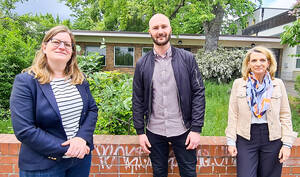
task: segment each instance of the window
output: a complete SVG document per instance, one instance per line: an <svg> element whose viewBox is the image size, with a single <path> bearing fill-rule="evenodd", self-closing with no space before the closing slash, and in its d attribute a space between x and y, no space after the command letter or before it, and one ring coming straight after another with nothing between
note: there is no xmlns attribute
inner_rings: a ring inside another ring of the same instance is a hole
<svg viewBox="0 0 300 177"><path fill-rule="evenodd" d="M133 66L134 56L134 47L120 47L116 46L114 49L114 54L115 66L131 66L129 67Z"/></svg>
<svg viewBox="0 0 300 177"><path fill-rule="evenodd" d="M104 65L105 67L106 63L106 59L105 61L106 53L106 49L105 45L104 47L100 46L102 47L98 46L86 46L85 55L89 55L94 53L98 53L101 57L102 56L100 59L101 65Z"/></svg>
<svg viewBox="0 0 300 177"><path fill-rule="evenodd" d="M296 68L300 68L300 58L299 58L297 59L296 60Z"/></svg>
<svg viewBox="0 0 300 177"><path fill-rule="evenodd" d="M142 56L143 56L150 51L154 49L151 47L143 47L142 50Z"/></svg>

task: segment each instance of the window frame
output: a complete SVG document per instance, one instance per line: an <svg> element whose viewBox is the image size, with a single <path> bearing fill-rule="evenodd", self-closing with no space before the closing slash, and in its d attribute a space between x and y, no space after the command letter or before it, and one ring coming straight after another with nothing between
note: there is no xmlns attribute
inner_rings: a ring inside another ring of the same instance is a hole
<svg viewBox="0 0 300 177"><path fill-rule="evenodd" d="M144 56L143 53L146 54L148 52L144 53L143 50L145 48L147 48L153 50L153 47L142 47L142 52L141 56L143 57Z"/></svg>
<svg viewBox="0 0 300 177"><path fill-rule="evenodd" d="M86 45L85 48L84 55L87 56L88 54L87 47L96 47L100 48L100 46L94 45ZM106 45L105 48L105 55L102 55L99 53L100 56L104 56L104 65L100 65L102 66L106 66Z"/></svg>
<svg viewBox="0 0 300 177"><path fill-rule="evenodd" d="M119 67L123 68L121 67L126 68L126 67L129 68L127 67L133 68L134 67L135 55L135 47L125 46L114 46L114 67ZM132 65L116 65L116 56L115 51L116 53L116 47L122 48L123 47L129 48L133 48L133 52Z"/></svg>

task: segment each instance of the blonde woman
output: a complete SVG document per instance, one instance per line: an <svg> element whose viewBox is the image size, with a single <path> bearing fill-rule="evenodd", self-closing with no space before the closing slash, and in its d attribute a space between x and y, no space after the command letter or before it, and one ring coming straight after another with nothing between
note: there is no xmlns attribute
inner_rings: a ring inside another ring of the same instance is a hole
<svg viewBox="0 0 300 177"><path fill-rule="evenodd" d="M275 74L277 66L275 58L270 50L262 46L258 46L249 50L243 62L242 71L243 77L234 81L232 88L229 105L228 118L228 125L226 131L228 150L231 156L237 156L237 177L281 177L282 163L286 161L290 155L292 145L298 134L292 131L292 127L291 114L287 95L285 87L283 83L280 79L275 78Z"/></svg>
<svg viewBox="0 0 300 177"><path fill-rule="evenodd" d="M41 47L36 56L31 67L27 69L22 73L16 76L13 87L10 100L10 105L12 121L14 132L21 145L19 156L20 177L50 176L61 177L88 177L91 161L91 154L90 152L93 148L93 134L97 118L97 107L89 89L89 85L77 65L75 41L71 32L66 26L56 26L49 30L46 34L42 42Z"/></svg>

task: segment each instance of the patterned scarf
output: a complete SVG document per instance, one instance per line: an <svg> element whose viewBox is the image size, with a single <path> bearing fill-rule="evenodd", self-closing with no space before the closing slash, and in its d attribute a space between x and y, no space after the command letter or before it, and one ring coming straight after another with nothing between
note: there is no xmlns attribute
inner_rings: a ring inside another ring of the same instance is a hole
<svg viewBox="0 0 300 177"><path fill-rule="evenodd" d="M269 72L266 73L264 78L262 84L259 84L259 82L255 77L255 76L251 71L248 76L246 94L247 94L247 98L248 104L251 110L252 114L253 115L257 118L261 118L263 116L270 106L272 92L273 90L273 86L271 80L271 78Z"/></svg>

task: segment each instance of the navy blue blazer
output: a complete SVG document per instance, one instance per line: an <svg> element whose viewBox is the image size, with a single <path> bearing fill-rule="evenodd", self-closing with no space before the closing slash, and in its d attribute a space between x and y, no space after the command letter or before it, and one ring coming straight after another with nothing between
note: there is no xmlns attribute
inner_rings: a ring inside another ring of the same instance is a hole
<svg viewBox="0 0 300 177"><path fill-rule="evenodd" d="M21 143L21 147L19 155L19 167L23 170L41 170L50 168L58 162L67 151L69 146L62 147L61 144L67 140L67 137L63 127L60 114L53 91L50 84L41 84L31 75L27 73L22 73L17 75L14 81L13 87L10 99L10 106L12 123L15 135ZM89 89L89 85L86 80L80 85L76 85L76 86L80 93L83 103L83 109L81 114L79 130L76 136L84 139L89 147L93 150L93 134L98 114L98 109Z"/></svg>

